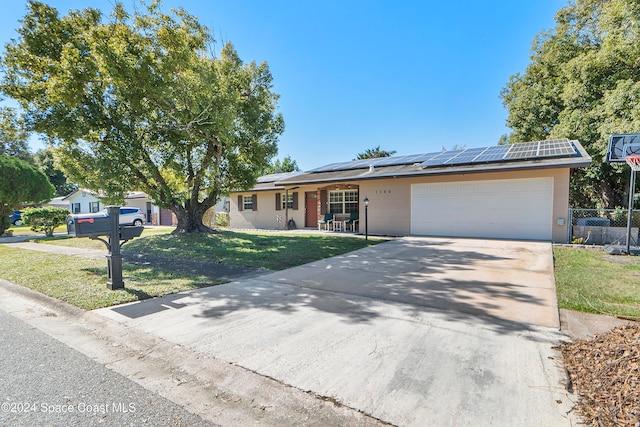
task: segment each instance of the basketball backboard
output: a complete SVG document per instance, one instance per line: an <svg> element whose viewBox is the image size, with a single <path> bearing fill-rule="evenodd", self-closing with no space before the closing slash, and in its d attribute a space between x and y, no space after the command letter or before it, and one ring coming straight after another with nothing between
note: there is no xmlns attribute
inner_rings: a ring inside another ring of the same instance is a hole
<svg viewBox="0 0 640 427"><path fill-rule="evenodd" d="M626 134L610 135L609 144L606 161L608 162L625 162L625 156L632 154L640 154L640 133L633 134Z"/></svg>

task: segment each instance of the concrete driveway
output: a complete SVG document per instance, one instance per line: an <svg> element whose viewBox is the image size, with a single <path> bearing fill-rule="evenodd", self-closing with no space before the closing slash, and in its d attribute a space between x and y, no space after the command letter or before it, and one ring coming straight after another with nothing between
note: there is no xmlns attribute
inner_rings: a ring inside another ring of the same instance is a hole
<svg viewBox="0 0 640 427"><path fill-rule="evenodd" d="M389 423L404 426L476 426L480 425L543 426L572 425L571 398L564 389L565 379L560 353L554 348L564 337L559 331L550 243L434 238L402 238L340 256L248 280L96 311L100 314L173 342L335 401Z"/></svg>

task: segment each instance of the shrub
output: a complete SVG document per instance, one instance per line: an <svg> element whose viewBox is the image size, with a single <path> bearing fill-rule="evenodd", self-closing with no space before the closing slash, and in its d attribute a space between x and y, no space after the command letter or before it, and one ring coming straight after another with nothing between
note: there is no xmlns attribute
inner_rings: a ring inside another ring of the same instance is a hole
<svg viewBox="0 0 640 427"><path fill-rule="evenodd" d="M65 223L67 215L70 213L68 209L47 207L48 208L33 208L22 210L22 217L25 224L31 226L31 230L37 232L45 232L46 236L49 237L53 236L53 230L58 226Z"/></svg>
<svg viewBox="0 0 640 427"><path fill-rule="evenodd" d="M218 227L228 227L230 222L229 219L229 214L227 213L216 213L215 219L217 228Z"/></svg>

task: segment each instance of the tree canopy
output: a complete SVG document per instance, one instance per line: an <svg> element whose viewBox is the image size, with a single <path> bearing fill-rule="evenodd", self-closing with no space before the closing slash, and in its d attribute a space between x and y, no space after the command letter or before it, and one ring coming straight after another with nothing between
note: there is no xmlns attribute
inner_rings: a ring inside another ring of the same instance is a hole
<svg viewBox="0 0 640 427"><path fill-rule="evenodd" d="M34 159L29 151L27 143L29 138L29 132L27 132L21 118L14 108L6 107L0 108L0 154L17 157L28 162L33 163Z"/></svg>
<svg viewBox="0 0 640 427"><path fill-rule="evenodd" d="M177 232L209 231L202 223L202 215L220 196L232 191L251 187L277 151L277 141L284 128L283 118L276 112L278 96L272 90L272 76L266 63L244 63L230 43L225 44L218 55L213 55L214 42L209 30L181 8L163 13L157 1L131 14L118 2L107 20L98 9L86 8L60 17L56 9L40 2L28 0L28 11L18 32L20 36L8 44L1 62L4 69L0 90L21 103L30 129L45 135L57 146L61 165L74 182L108 196L122 198L127 191L138 189L146 192L159 206L171 209L178 218Z"/></svg>
<svg viewBox="0 0 640 427"><path fill-rule="evenodd" d="M290 156L286 156L283 160L278 159L267 167L264 174L270 174L287 172L291 172L300 171L300 169L296 161L291 158Z"/></svg>
<svg viewBox="0 0 640 427"><path fill-rule="evenodd" d="M54 188L43 173L31 164L25 161L12 156L7 156L0 154L0 193L0 235L10 226L9 217L13 210L21 207L25 204L39 204L50 201L54 194Z"/></svg>
<svg viewBox="0 0 640 427"><path fill-rule="evenodd" d="M65 196L77 189L77 186L68 182L67 178L63 171L57 166L54 153L54 149L50 147L37 151L34 156L35 163L39 169L43 172L54 186L56 191L56 196Z"/></svg>
<svg viewBox="0 0 640 427"><path fill-rule="evenodd" d="M389 151L381 150L380 146L370 149L368 149L361 153L358 153L355 160L360 160L393 156L396 152L396 150Z"/></svg>
<svg viewBox="0 0 640 427"><path fill-rule="evenodd" d="M609 134L640 132L640 8L636 0L577 0L556 13L554 29L540 33L534 40L530 63L524 73L512 76L501 95L508 112L507 125L514 131L508 137L508 142L516 142L565 137L579 140L593 159L591 167L573 172L571 183L571 200L573 205L579 207L624 205L628 188L628 170L625 165L604 163Z"/></svg>

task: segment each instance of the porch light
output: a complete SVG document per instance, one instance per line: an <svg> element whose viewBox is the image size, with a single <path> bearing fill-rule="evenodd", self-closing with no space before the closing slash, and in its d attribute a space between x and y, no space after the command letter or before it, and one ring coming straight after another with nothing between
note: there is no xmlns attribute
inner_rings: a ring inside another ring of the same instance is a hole
<svg viewBox="0 0 640 427"><path fill-rule="evenodd" d="M368 240L368 207L369 201L368 197L365 196L364 200L363 201L365 205L365 240Z"/></svg>

